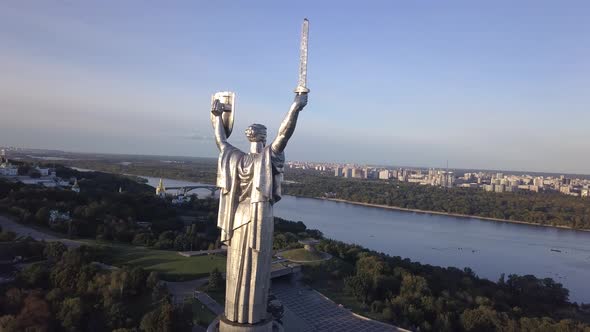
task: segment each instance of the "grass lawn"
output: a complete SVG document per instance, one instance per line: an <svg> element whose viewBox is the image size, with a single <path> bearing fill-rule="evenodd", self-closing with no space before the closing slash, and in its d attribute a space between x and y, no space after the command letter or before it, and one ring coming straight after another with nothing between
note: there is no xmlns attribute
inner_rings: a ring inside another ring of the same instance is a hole
<svg viewBox="0 0 590 332"><path fill-rule="evenodd" d="M149 271L156 271L160 273L163 280L172 281L182 281L195 279L208 276L213 269L217 268L221 271L225 271L226 264L226 260L225 256L219 255L212 255L189 257L180 256L175 251L157 250L116 243L93 242L105 249L106 254L104 259L104 263L120 267L126 265L139 266Z"/></svg>
<svg viewBox="0 0 590 332"><path fill-rule="evenodd" d="M303 248L297 248L299 249L294 249L281 252L279 255L287 259L296 261L300 262L309 261L316 261L324 259L323 253L319 252L314 252L306 250Z"/></svg>

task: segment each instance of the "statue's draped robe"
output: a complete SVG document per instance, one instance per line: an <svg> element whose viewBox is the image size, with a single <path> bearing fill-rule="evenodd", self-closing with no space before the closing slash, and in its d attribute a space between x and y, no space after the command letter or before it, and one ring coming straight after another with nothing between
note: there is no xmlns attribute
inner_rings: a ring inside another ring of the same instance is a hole
<svg viewBox="0 0 590 332"><path fill-rule="evenodd" d="M221 230L221 240L228 245L225 318L233 322L254 324L267 318L267 302L270 279L274 223L273 214L273 204L281 198L281 185L284 163L284 154L274 152L270 146L265 147L261 153L245 153L228 144L222 148L218 163L217 186L221 188L219 209L218 226Z"/></svg>

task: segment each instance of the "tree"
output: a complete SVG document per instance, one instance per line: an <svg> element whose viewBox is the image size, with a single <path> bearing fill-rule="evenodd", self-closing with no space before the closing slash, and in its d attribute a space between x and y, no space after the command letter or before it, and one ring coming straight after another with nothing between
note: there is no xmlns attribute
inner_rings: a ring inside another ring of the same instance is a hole
<svg viewBox="0 0 590 332"><path fill-rule="evenodd" d="M174 249L178 251L188 250L191 246L191 240L190 235L184 234L180 234L175 238L174 243Z"/></svg>
<svg viewBox="0 0 590 332"><path fill-rule="evenodd" d="M0 242L7 242L14 241L16 238L16 233L11 231L2 231L4 232L0 232Z"/></svg>
<svg viewBox="0 0 590 332"><path fill-rule="evenodd" d="M17 332L16 319L13 315L3 315L5 316L0 316L0 331L7 332Z"/></svg>
<svg viewBox="0 0 590 332"><path fill-rule="evenodd" d="M223 277L221 273L217 267L215 267L211 272L208 279L208 284L207 289L210 291L215 291L223 289L224 283Z"/></svg>
<svg viewBox="0 0 590 332"><path fill-rule="evenodd" d="M273 241L273 249L277 250L284 249L287 247L287 239L285 235L281 233L275 233Z"/></svg>
<svg viewBox="0 0 590 332"><path fill-rule="evenodd" d="M36 263L38 264L32 264L28 266L19 273L19 278L25 282L28 286L33 287L45 288L48 284L49 272L46 266L42 264Z"/></svg>
<svg viewBox="0 0 590 332"><path fill-rule="evenodd" d="M50 320L51 312L48 303L43 299L41 299L37 293L30 293L25 299L23 303L23 307L16 318L16 323L19 330L34 331L47 331L50 324Z"/></svg>
<svg viewBox="0 0 590 332"><path fill-rule="evenodd" d="M128 306L124 303L120 301L111 304L105 308L105 316L107 325L111 327L111 328L115 328L124 325L127 318L129 314Z"/></svg>
<svg viewBox="0 0 590 332"><path fill-rule="evenodd" d="M461 315L461 323L463 327L466 331L478 331L484 332L491 331L496 331L502 328L504 322L501 322L507 318L501 316L493 309L489 307L481 306L475 309L468 309L464 311Z"/></svg>
<svg viewBox="0 0 590 332"><path fill-rule="evenodd" d="M403 275L400 291L400 296L410 298L418 299L430 294L430 290L427 282L425 278L423 277L410 274Z"/></svg>
<svg viewBox="0 0 590 332"><path fill-rule="evenodd" d="M50 261L52 262L56 262L60 260L63 254L63 253L67 251L67 246L61 242L55 241L51 241L53 242L48 242L43 252L44 256Z"/></svg>
<svg viewBox="0 0 590 332"><path fill-rule="evenodd" d="M120 269L111 272L109 289L113 292L119 297L121 297L128 292L131 285L130 274L127 269Z"/></svg>
<svg viewBox="0 0 590 332"><path fill-rule="evenodd" d="M135 235L132 241L132 244L139 246L147 246L151 244L152 238L150 233L140 233Z"/></svg>
<svg viewBox="0 0 590 332"><path fill-rule="evenodd" d="M160 301L165 298L168 297L169 293L165 283L161 282L160 282L153 288L152 295L152 302L156 302Z"/></svg>
<svg viewBox="0 0 590 332"><path fill-rule="evenodd" d="M282 324L281 320L284 315L284 307L282 303L277 299L275 295L271 294L270 293L268 299L267 304L267 312L270 313L274 320L276 320Z"/></svg>
<svg viewBox="0 0 590 332"><path fill-rule="evenodd" d="M193 316L192 301L186 301L181 305L174 307L172 325L172 331L191 331L193 327Z"/></svg>
<svg viewBox="0 0 590 332"><path fill-rule="evenodd" d="M162 302L158 308L144 315L141 321L140 326L140 330L147 332L169 332L173 331L174 309L170 302L167 300Z"/></svg>
<svg viewBox="0 0 590 332"><path fill-rule="evenodd" d="M175 243L171 240L158 240L154 245L155 248L158 249L169 249L173 248L174 244Z"/></svg>
<svg viewBox="0 0 590 332"><path fill-rule="evenodd" d="M170 230L162 232L158 238L159 242L160 241L168 240L173 241L175 237L175 233L173 231Z"/></svg>
<svg viewBox="0 0 590 332"><path fill-rule="evenodd" d="M36 212L35 217L37 220L39 222L46 225L49 220L49 207L45 206L43 207L42 207Z"/></svg>
<svg viewBox="0 0 590 332"><path fill-rule="evenodd" d="M344 279L345 290L349 293L353 295L358 299L364 304L368 304L369 295L372 288L372 280L370 276L362 274L364 275L357 275L348 277Z"/></svg>
<svg viewBox="0 0 590 332"><path fill-rule="evenodd" d="M148 288L149 289L153 289L159 283L160 279L159 273L155 271L151 271L148 276L147 280L146 281L146 285Z"/></svg>
<svg viewBox="0 0 590 332"><path fill-rule="evenodd" d="M63 301L60 309L57 315L60 320L63 327L68 331L79 331L81 326L81 322L83 314L82 303L81 299L78 297L74 298L68 298Z"/></svg>
<svg viewBox="0 0 590 332"><path fill-rule="evenodd" d="M52 306L56 306L63 301L64 297L64 294L62 290L58 288L54 288L46 294L45 298Z"/></svg>
<svg viewBox="0 0 590 332"><path fill-rule="evenodd" d="M7 310L7 311L14 312L18 312L20 309L22 305L24 299L24 295L22 290L18 288L12 288L8 289L5 294L5 301L4 305Z"/></svg>
<svg viewBox="0 0 590 332"><path fill-rule="evenodd" d="M131 295L136 295L141 294L146 287L146 282L148 274L143 268L139 267L133 267L129 272L129 290L128 290Z"/></svg>
<svg viewBox="0 0 590 332"><path fill-rule="evenodd" d="M356 264L357 274L364 274L375 277L382 275L385 271L386 267L385 262L375 255L364 254L357 260Z"/></svg>

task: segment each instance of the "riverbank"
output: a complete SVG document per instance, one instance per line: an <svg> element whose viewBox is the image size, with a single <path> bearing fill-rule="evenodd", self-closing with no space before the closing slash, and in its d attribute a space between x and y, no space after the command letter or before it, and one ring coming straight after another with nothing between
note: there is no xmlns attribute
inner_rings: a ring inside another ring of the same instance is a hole
<svg viewBox="0 0 590 332"><path fill-rule="evenodd" d="M470 218L488 221L492 221L526 225L562 229L578 231L590 232L590 229L579 229L568 226L556 225L547 225L529 222L505 219L462 214L437 211L414 209L392 206L359 202L333 198L320 198L316 197L315 199L332 201L357 205L362 206L401 211L434 215L440 215L464 218ZM297 198L301 196L293 196ZM304 198L310 198L309 196Z"/></svg>
<svg viewBox="0 0 590 332"><path fill-rule="evenodd" d="M500 218L486 217L474 215L470 215L429 210L414 209L392 206L377 204L359 202L342 199L301 196L290 195L294 197L310 198L322 200L330 200L330 201L346 203L362 206L401 211L417 213L433 215L440 215L464 218L471 218L488 221L504 222L506 223L526 225L552 228L588 232L590 232L590 229L581 229L568 226L558 225L547 225L530 222L506 219ZM122 174L125 175L130 175L148 179L153 177L137 174ZM192 182L194 180L189 180L177 178L172 178L168 180ZM84 169L84 171L93 171L95 170ZM194 184L208 184L200 182ZM156 185L149 184L154 187Z"/></svg>

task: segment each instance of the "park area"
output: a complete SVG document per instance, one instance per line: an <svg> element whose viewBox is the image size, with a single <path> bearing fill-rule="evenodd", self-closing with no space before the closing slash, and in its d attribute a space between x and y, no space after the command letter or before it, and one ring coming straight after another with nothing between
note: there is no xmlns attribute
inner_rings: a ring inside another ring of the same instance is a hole
<svg viewBox="0 0 590 332"><path fill-rule="evenodd" d="M181 256L177 252L173 251L151 249L129 245L104 242L88 241L90 244L95 245L104 250L104 254L103 263L119 267L127 265L138 266L150 271L155 271L160 273L162 279L169 281L185 281L205 277L215 268L225 272L225 256L221 255L210 255L187 257Z"/></svg>
<svg viewBox="0 0 590 332"><path fill-rule="evenodd" d="M296 262L312 262L325 260L326 256L324 253L315 251L309 251L305 249L301 248L296 248L298 249L294 249L281 252L279 255L289 260Z"/></svg>

